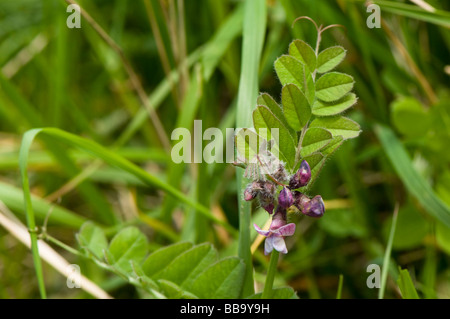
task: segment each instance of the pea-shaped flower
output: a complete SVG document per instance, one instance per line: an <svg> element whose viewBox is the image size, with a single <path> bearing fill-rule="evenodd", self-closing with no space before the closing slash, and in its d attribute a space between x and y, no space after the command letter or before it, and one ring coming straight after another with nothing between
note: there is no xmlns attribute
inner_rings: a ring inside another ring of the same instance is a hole
<svg viewBox="0 0 450 319"><path fill-rule="evenodd" d="M306 160L303 160L301 164L299 169L297 171L291 178L289 182L289 188L292 189L296 189L307 185L311 178L311 170L309 165Z"/></svg>
<svg viewBox="0 0 450 319"><path fill-rule="evenodd" d="M317 195L311 199L307 196L300 192L296 191L293 192L294 198L294 205L305 215L312 217L319 218L323 216L325 212L325 208L323 200L321 196Z"/></svg>
<svg viewBox="0 0 450 319"><path fill-rule="evenodd" d="M277 211L274 215L269 230L261 230L255 223L254 226L258 233L266 237L264 251L265 255L267 255L274 249L280 252L285 254L288 252L285 244L284 237L293 235L295 231L296 225L292 223L287 224L285 217L286 215L285 211L280 211L278 208Z"/></svg>
<svg viewBox="0 0 450 319"><path fill-rule="evenodd" d="M278 199L278 203L281 207L286 208L288 208L293 205L294 201L294 200L293 196L291 192L287 187L283 187L283 188L280 192Z"/></svg>

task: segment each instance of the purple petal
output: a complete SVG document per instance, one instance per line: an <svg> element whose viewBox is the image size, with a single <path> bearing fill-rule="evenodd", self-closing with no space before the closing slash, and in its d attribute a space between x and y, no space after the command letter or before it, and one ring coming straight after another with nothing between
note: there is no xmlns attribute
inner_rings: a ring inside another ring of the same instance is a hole
<svg viewBox="0 0 450 319"><path fill-rule="evenodd" d="M324 203L322 197L319 195L317 195L307 203L304 207L304 211L301 211L306 215L307 215L311 217L319 218L323 216L325 211Z"/></svg>
<svg viewBox="0 0 450 319"><path fill-rule="evenodd" d="M283 237L273 237L272 236L273 240L272 244L274 249L280 252L285 254L288 252L286 247L285 242Z"/></svg>
<svg viewBox="0 0 450 319"><path fill-rule="evenodd" d="M268 204L267 206L263 206L264 209L270 214L274 213L273 212L274 206L273 204Z"/></svg>
<svg viewBox="0 0 450 319"><path fill-rule="evenodd" d="M274 238L276 237L267 237L265 241L264 254L267 255L273 250L274 244Z"/></svg>
<svg viewBox="0 0 450 319"><path fill-rule="evenodd" d="M303 187L304 186L308 183L311 178L311 170L309 165L306 160L302 161L300 168L299 167L300 183Z"/></svg>
<svg viewBox="0 0 450 319"><path fill-rule="evenodd" d="M257 232L262 235L266 237L269 235L270 231L261 230L255 223L254 226L254 227Z"/></svg>
<svg viewBox="0 0 450 319"><path fill-rule="evenodd" d="M277 211L274 215L272 219L272 221L269 230L275 233L276 233L277 229L278 229L281 227L286 225L285 215L286 214L281 211L277 209ZM278 208L280 207L279 205Z"/></svg>
<svg viewBox="0 0 450 319"><path fill-rule="evenodd" d="M256 196L256 193L251 186L250 184L245 190L244 193L244 197L245 201L249 201L253 200Z"/></svg>
<svg viewBox="0 0 450 319"><path fill-rule="evenodd" d="M296 226L294 223L290 223L286 225L281 227L278 229L278 233L282 236L292 236L295 232Z"/></svg>
<svg viewBox="0 0 450 319"><path fill-rule="evenodd" d="M297 172L292 176L290 180L289 187L292 189L296 189L304 186L307 185L311 178L311 170L309 165L307 161L303 160Z"/></svg>
<svg viewBox="0 0 450 319"><path fill-rule="evenodd" d="M290 190L286 187L284 187L281 191L278 198L278 202L281 207L286 208L290 207L294 202L294 199Z"/></svg>

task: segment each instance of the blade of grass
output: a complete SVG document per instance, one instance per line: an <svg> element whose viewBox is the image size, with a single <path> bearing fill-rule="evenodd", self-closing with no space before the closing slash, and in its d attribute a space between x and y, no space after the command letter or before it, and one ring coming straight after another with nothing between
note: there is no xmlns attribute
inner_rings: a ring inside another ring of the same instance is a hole
<svg viewBox="0 0 450 319"><path fill-rule="evenodd" d="M27 127L36 127L43 126L43 120L40 114L36 110L13 84L0 73L0 86L7 97L10 101L18 110L20 115L19 119L25 119L24 124ZM100 193L96 187L88 181L87 181L80 185L80 193L91 205L95 210L96 214L103 222L112 224L116 219L116 218L109 204ZM69 176L73 176L77 174L79 170L70 157L66 153L61 151L61 148L53 143L49 143L44 138L44 142L47 148L55 159L63 169L64 173ZM21 133L21 127L15 127L18 133Z"/></svg>
<svg viewBox="0 0 450 319"><path fill-rule="evenodd" d="M63 118L62 115L67 90L68 80L67 74L70 74L69 66L71 65L67 63L68 55L68 30L66 23L66 14L57 6L55 6L56 26L56 34L55 39L56 43L53 63L53 76L49 77L49 86L51 89L51 96L49 108L46 108L48 125L50 126L61 127Z"/></svg>
<svg viewBox="0 0 450 319"><path fill-rule="evenodd" d="M153 3L149 0L144 0L145 5L147 14L155 40L162 65L167 78L172 79L169 77L170 71L170 67L169 58L164 43L162 39L161 31L159 27L158 21L156 20L155 11L153 8ZM177 92L174 85L176 83L171 83L172 95L175 101L177 106L179 105Z"/></svg>
<svg viewBox="0 0 450 319"><path fill-rule="evenodd" d="M379 299L383 299L386 286L388 272L389 270L389 264L392 247L392 245L394 238L396 228L398 213L398 207L399 209L398 203L397 203L394 210L392 222L388 241L384 257L381 278L381 282L378 297Z"/></svg>
<svg viewBox="0 0 450 319"><path fill-rule="evenodd" d="M403 300L404 299L419 299L416 289L411 278L408 270L406 269L401 269L399 266L399 276L397 280L397 285L398 285L402 295Z"/></svg>
<svg viewBox="0 0 450 319"><path fill-rule="evenodd" d="M341 299L342 294L343 282L344 278L342 274L339 275L339 280L337 294L336 299Z"/></svg>
<svg viewBox="0 0 450 319"><path fill-rule="evenodd" d="M384 11L423 21L435 24L446 28L450 28L450 13L443 10L439 10L437 9L432 12L427 11L417 6L398 2L392 1L385 1L375 0L374 3L380 6L382 9Z"/></svg>
<svg viewBox="0 0 450 319"><path fill-rule="evenodd" d="M435 193L431 187L419 173L414 168L411 160L405 148L392 130L386 126L380 125L375 125L375 132L379 139L384 150L395 170L407 189L419 202L425 210L429 214L449 227L450 227L450 209Z"/></svg>
<svg viewBox="0 0 450 319"><path fill-rule="evenodd" d="M243 40L241 69L237 107L236 127L247 128L252 126L251 113L256 103L258 91L258 79L260 62L266 27L266 0L257 0L253 1L246 1L244 5ZM239 210L239 232L238 255L244 262L246 266L246 272L241 296L245 297L254 293L253 280L253 270L251 254L250 228L251 206L248 202L243 201L242 192L246 185L242 168L237 168L237 183Z"/></svg>
<svg viewBox="0 0 450 319"><path fill-rule="evenodd" d="M190 88L186 95L182 108L182 111L177 120L176 127L191 128L204 90L199 85L203 86L203 83L208 83L215 69L227 50L232 41L238 36L242 29L243 11L239 5L235 10L226 20L212 38L206 45L201 57L201 68L197 69L197 74L193 73L191 76ZM180 164L171 163L168 169L168 182L178 189L184 170L184 166L181 162ZM174 201L166 200L161 213L167 222L170 218L174 206Z"/></svg>
<svg viewBox="0 0 450 319"><path fill-rule="evenodd" d="M239 35L242 29L242 25L243 13L242 6L238 6L230 16L223 24L210 41L190 54L185 62L188 68L200 59L202 62L205 81L209 80L231 42ZM149 96L149 105L155 110L159 107L177 82L179 81L181 69L179 68L170 72L170 73ZM146 123L148 112L147 108L140 108L138 112L133 116L132 120L123 131L114 144L113 148L119 147L123 145ZM67 183L61 188L65 191L59 193L60 196L70 191L87 178L95 171L93 168L98 166L98 164L93 163ZM174 176L181 176L176 171ZM163 210L162 215L167 215L163 212L171 209ZM32 126L41 126L39 123ZM24 114L30 114L25 111Z"/></svg>
<svg viewBox="0 0 450 319"><path fill-rule="evenodd" d="M145 108L159 136L162 145L170 152L170 141L158 116L154 109L149 105L149 101L140 81L132 66L122 49L86 11L80 7L81 13L83 17L99 35L119 56L124 68L128 75L131 83L141 103ZM75 0L64 0L69 4L79 5Z"/></svg>
<svg viewBox="0 0 450 319"><path fill-rule="evenodd" d="M31 204L31 200L28 182L27 165L29 150L33 141L38 134L42 134L54 140L58 140L73 147L77 147L103 160L109 164L118 167L142 180L145 184L159 188L171 195L182 202L196 209L202 214L213 221L223 226L235 236L236 230L230 225L220 220L213 216L209 209L193 201L187 196L170 185L148 173L144 170L124 158L94 142L55 128L41 128L39 129L33 129L26 132L23 137L19 158L19 163L24 186L24 194L27 210L27 215L31 217L31 222L34 222L34 212Z"/></svg>
<svg viewBox="0 0 450 319"><path fill-rule="evenodd" d="M81 226L87 219L65 208L55 204L53 204L39 197L32 195L31 200L35 213L35 216L41 221L43 222L49 211L51 211L51 222L60 225L75 229L79 229ZM23 213L24 201L23 203L24 196L23 191L17 188L12 185L0 182L0 200L4 202L6 206L18 213Z"/></svg>
<svg viewBox="0 0 450 319"><path fill-rule="evenodd" d="M383 29L392 42L394 46L399 52L403 57L407 64L411 72L420 84L430 103L433 104L437 103L438 99L436 94L432 86L426 77L416 64L407 50L401 41L385 21L384 19L381 19L381 24Z"/></svg>
<svg viewBox="0 0 450 319"><path fill-rule="evenodd" d="M28 175L26 171L26 159L29 155L25 153L27 153L31 144L32 139L27 146L23 149L22 148L19 156L20 174L21 172L22 183L24 198L25 208L28 230L30 235L32 256L37 278L40 295L42 299L46 299L46 293L44 280L42 268L38 247L37 236L37 232L31 198L30 188L29 184Z"/></svg>

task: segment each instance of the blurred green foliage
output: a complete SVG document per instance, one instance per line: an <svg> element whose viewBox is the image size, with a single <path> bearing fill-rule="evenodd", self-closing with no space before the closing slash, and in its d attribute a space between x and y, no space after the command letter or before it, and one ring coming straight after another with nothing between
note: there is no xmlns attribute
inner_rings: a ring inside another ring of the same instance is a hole
<svg viewBox="0 0 450 319"><path fill-rule="evenodd" d="M97 143L113 151L118 158L130 161L160 182L144 183L133 175L55 139L41 137L31 145L27 167L37 225L41 231L48 216L46 232L57 241L50 244L71 263L80 265L82 273L115 298L146 297L145 293L122 278L102 269L91 260L70 253L61 248L58 241L79 249L75 236L84 220L89 220L103 228L109 241L120 228L133 224L145 234L142 251L151 252L179 241L214 244L221 259L237 255L237 239L232 229L239 229L238 204L239 188L236 184L235 168L228 164L173 164L165 140L176 127L192 127L194 119L203 119L203 127L235 128L237 98L241 68L243 11L241 1L203 0L80 1L81 5L118 46L123 56L105 42L86 19L82 18L80 29L67 29L67 3L61 0L0 0L0 199L15 215L10 215L1 207L1 214L25 223L25 208L19 170L19 150L23 133L35 127L55 127ZM340 274L344 277L341 298L376 298L377 290L366 287L368 263L382 264L396 202L400 205L393 243L385 298L414 297L414 285L420 298L450 298L450 233L448 224L450 200L450 61L449 2L434 0L427 1L437 11L429 12L408 1L372 1L381 7L382 29L370 29L366 26L367 12L363 1L268 0L266 32L259 69L259 91L268 93L279 102L281 89L273 64L295 38L314 44L316 29L306 21L293 22L298 16L305 15L324 25L339 24L344 27L330 29L322 36L323 47L339 45L347 49L347 57L337 69L354 77L358 103L345 115L361 124L362 133L358 138L347 142L329 159L310 192L324 197L327 211L321 220L299 219L296 234L287 240L289 253L281 259L274 287L291 286L301 298L336 298ZM0 224L0 298L39 298L38 285L30 251ZM44 262L43 268L48 297L91 298L84 290L67 288L65 278ZM260 248L253 254L256 286L261 290L268 263ZM146 96L141 95L124 63L124 57L130 64ZM258 207L253 207L252 221L262 225L264 220ZM223 220L231 232L214 223L214 219ZM184 196L172 197L166 185ZM287 298L290 294L280 290L279 295ZM157 115L162 127L155 126Z"/></svg>

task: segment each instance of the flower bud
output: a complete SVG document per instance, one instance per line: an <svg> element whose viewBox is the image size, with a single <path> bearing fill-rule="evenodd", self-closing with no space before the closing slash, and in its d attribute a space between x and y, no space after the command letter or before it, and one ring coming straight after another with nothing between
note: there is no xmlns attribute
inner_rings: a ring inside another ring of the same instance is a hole
<svg viewBox="0 0 450 319"><path fill-rule="evenodd" d="M278 167L278 168L273 174L273 178L275 178L278 182L283 183L288 179L288 173L287 173L285 168L283 164L279 164Z"/></svg>
<svg viewBox="0 0 450 319"><path fill-rule="evenodd" d="M304 203L308 202L310 199L308 196L298 191L292 191L293 196L294 200L294 204L300 211L302 208Z"/></svg>
<svg viewBox="0 0 450 319"><path fill-rule="evenodd" d="M275 230L287 224L286 214L286 210L282 207L279 205L278 204L276 211L273 216L272 219L271 225L270 226L270 230Z"/></svg>
<svg viewBox="0 0 450 319"><path fill-rule="evenodd" d="M254 199L262 189L262 186L260 182L259 181L255 181L247 185L247 186L244 192L244 198L246 201L250 201Z"/></svg>
<svg viewBox="0 0 450 319"><path fill-rule="evenodd" d="M276 189L275 185L271 182L269 181L265 181L267 182L261 182L260 190L258 196L261 207L263 207L269 214L273 213L275 197L274 197Z"/></svg>
<svg viewBox="0 0 450 319"><path fill-rule="evenodd" d="M302 213L308 216L312 217L319 218L323 216L325 211L324 203L322 198L319 194L313 198L307 202L306 201L303 205Z"/></svg>
<svg viewBox="0 0 450 319"><path fill-rule="evenodd" d="M273 199L276 189L275 185L271 182L269 181L265 181L262 186L262 190L261 192L267 197L272 197Z"/></svg>
<svg viewBox="0 0 450 319"><path fill-rule="evenodd" d="M265 209L269 214L272 214L274 209L274 205L271 203L268 204L264 206L262 206L264 210Z"/></svg>
<svg viewBox="0 0 450 319"><path fill-rule="evenodd" d="M309 165L307 161L303 160L298 170L291 178L289 184L289 188L292 189L296 189L304 186L307 185L311 178L311 170Z"/></svg>
<svg viewBox="0 0 450 319"><path fill-rule="evenodd" d="M256 197L257 193L252 189L251 185L248 185L244 192L244 198L246 201L250 201L254 199Z"/></svg>
<svg viewBox="0 0 450 319"><path fill-rule="evenodd" d="M286 208L290 207L294 203L294 199L292 194L290 190L286 187L284 187L281 191L278 198L278 202L281 207Z"/></svg>

